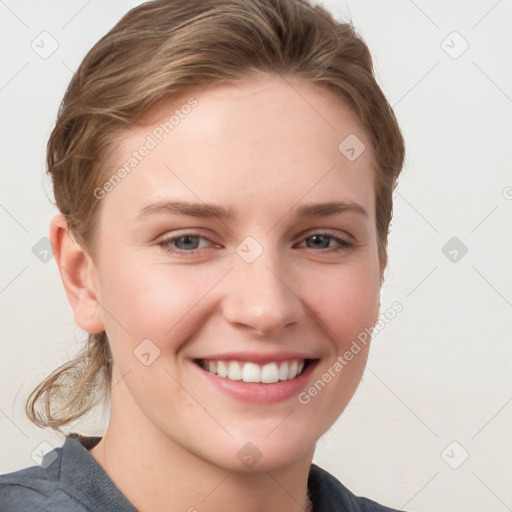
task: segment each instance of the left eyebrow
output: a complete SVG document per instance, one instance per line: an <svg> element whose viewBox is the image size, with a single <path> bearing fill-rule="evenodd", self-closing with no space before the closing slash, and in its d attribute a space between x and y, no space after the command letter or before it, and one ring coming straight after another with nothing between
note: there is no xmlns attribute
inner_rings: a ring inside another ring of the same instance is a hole
<svg viewBox="0 0 512 512"><path fill-rule="evenodd" d="M360 214L368 218L368 212L359 204L350 202L333 201L335 202L317 203L304 205L298 208L297 213L297 217L317 217L333 215L345 212L346 211L352 211Z"/></svg>

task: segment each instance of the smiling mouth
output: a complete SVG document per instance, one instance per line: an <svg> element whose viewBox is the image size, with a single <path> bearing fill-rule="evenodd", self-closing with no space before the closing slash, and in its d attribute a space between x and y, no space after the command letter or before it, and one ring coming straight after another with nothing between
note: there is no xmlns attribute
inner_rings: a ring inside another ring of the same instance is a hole
<svg viewBox="0 0 512 512"><path fill-rule="evenodd" d="M302 374L312 361L308 359L293 359L286 361L272 362L262 365L252 362L197 359L194 362L202 368L210 373L219 377L235 381L242 381L248 383L255 383L272 384L281 381L293 380Z"/></svg>

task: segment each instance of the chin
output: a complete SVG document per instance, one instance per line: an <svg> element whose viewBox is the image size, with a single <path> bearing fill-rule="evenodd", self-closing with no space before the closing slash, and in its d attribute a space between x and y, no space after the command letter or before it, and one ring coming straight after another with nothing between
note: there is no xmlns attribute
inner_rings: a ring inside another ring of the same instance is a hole
<svg viewBox="0 0 512 512"><path fill-rule="evenodd" d="M269 435L265 433L237 432L232 441L226 447L222 448L222 454L216 464L228 470L240 473L256 473L280 470L295 464L307 460L309 465L313 456L317 438L311 436L311 429L307 429L302 425L289 425L280 431L279 427ZM290 421L293 414L289 418L283 421ZM212 458L217 458L216 454L212 454ZM218 447L223 446L219 442Z"/></svg>

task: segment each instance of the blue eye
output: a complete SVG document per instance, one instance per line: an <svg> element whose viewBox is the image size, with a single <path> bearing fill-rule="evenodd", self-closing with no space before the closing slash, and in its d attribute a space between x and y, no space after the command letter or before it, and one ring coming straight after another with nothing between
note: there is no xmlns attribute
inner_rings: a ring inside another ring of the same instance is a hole
<svg viewBox="0 0 512 512"><path fill-rule="evenodd" d="M308 248L318 248L322 250L339 250L346 249L352 246L352 243L338 237L332 235L328 233L316 233L304 239L306 242ZM331 240L335 242L334 246L330 245ZM313 241L312 245L306 241Z"/></svg>
<svg viewBox="0 0 512 512"><path fill-rule="evenodd" d="M180 255L193 256L206 246L201 246L201 240L211 244L210 240L196 233L186 233L181 235L165 239L158 243L166 252ZM302 243L306 242L306 247L310 249L320 249L316 252L327 252L347 250L353 246L353 243L328 233L319 232L304 238Z"/></svg>
<svg viewBox="0 0 512 512"><path fill-rule="evenodd" d="M194 250L198 248L199 244L199 237L187 235L177 238L176 237L173 241L177 244L178 249L183 250ZM183 245L180 248L179 245Z"/></svg>
<svg viewBox="0 0 512 512"><path fill-rule="evenodd" d="M200 236L196 234L191 233L165 239L158 244L168 252L182 254L193 254L199 250L199 240L209 240L204 237Z"/></svg>

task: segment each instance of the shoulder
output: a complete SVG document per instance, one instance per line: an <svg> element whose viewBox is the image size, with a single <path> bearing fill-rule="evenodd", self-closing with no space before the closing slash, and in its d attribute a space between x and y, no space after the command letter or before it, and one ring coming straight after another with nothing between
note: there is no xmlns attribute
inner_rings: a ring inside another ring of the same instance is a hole
<svg viewBox="0 0 512 512"><path fill-rule="evenodd" d="M29 510L32 512L47 512L51 510L53 512L85 512L90 509L83 505L67 492L67 490L58 485L52 485L37 479L33 479L22 474L16 477L11 474L0 476L0 501L1 505L0 510L3 512L25 512Z"/></svg>
<svg viewBox="0 0 512 512"><path fill-rule="evenodd" d="M397 510L381 505L376 502L364 497L356 496L337 479L332 475L314 464L312 464L310 470L308 481L308 485L313 505L314 512L394 512L398 512Z"/></svg>
<svg viewBox="0 0 512 512"><path fill-rule="evenodd" d="M63 460L65 455L69 456L69 451L73 452L69 445L77 442L74 438L68 437L63 447L57 448L46 454L43 458L40 466L33 466L10 473L0 475L0 500L2 512L25 512L29 510L33 512L46 512L50 510L54 512L84 512L91 509L87 506L86 501L74 484L72 480L67 478L66 471L63 471Z"/></svg>

